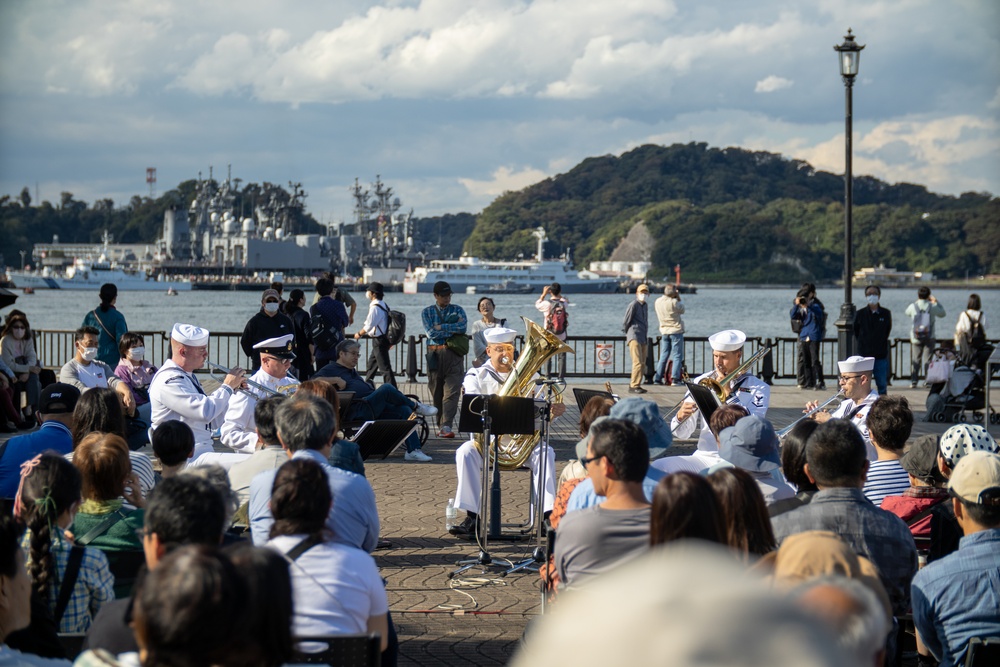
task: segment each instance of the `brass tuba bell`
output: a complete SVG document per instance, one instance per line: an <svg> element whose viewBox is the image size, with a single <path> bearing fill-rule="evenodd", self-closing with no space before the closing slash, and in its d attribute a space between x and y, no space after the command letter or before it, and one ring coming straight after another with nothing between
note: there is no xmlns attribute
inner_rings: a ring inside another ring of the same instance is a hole
<svg viewBox="0 0 1000 667"><path fill-rule="evenodd" d="M529 319L522 317L526 327L526 342L514 367L496 395L526 398L532 397L536 389L534 382L536 374L551 357L560 353L573 353L573 349L554 334L544 329ZM534 434L505 435L498 437L497 450L498 462L501 470L513 470L522 467L541 438L540 434L537 430ZM481 455L484 451L482 433L474 437L475 444ZM556 395L556 402L562 402L562 393Z"/></svg>

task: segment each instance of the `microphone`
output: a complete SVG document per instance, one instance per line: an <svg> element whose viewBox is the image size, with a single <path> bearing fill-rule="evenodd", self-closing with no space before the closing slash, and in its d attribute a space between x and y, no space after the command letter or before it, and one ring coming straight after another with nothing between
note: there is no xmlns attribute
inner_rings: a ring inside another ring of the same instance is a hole
<svg viewBox="0 0 1000 667"><path fill-rule="evenodd" d="M542 378L534 380L534 384L537 386L546 385L558 385L563 383L563 381L559 379Z"/></svg>

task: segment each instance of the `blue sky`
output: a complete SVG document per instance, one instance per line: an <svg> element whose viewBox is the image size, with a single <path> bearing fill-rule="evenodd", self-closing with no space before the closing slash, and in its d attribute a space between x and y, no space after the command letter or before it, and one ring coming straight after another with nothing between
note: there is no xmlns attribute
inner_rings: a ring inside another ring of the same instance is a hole
<svg viewBox="0 0 1000 667"><path fill-rule="evenodd" d="M646 143L700 142L778 152L836 173L844 170L844 93L833 49L850 26L865 45L855 92L855 173L923 184L940 193L1000 192L1000 7L995 0L819 0L697 1L627 0L302 2L157 0L4 0L0 5L0 194L16 195L26 185L52 202L65 190L88 202L109 196L119 204L146 191L145 168L157 167L160 192L213 167L217 176L229 165L243 182L303 182L308 210L324 222L351 217L349 187L357 176L366 184L379 174L418 215L480 210L505 190L515 190L569 169L588 156L620 153Z"/></svg>

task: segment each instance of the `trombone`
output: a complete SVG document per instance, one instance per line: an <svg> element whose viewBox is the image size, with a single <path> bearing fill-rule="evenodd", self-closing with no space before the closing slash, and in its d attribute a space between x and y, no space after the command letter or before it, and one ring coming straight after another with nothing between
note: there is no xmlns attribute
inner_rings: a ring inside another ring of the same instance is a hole
<svg viewBox="0 0 1000 667"><path fill-rule="evenodd" d="M763 347L754 354L733 371L720 380L716 380L711 377L707 377L700 380L698 384L711 390L715 395L720 405L726 402L728 398L728 386L733 380L741 375L751 366L757 361L771 352L771 347ZM664 420L669 420L672 416L681 406L685 402L683 397L663 416Z"/></svg>
<svg viewBox="0 0 1000 667"><path fill-rule="evenodd" d="M225 376L231 374L231 370L223 366L210 362L206 362L209 369L209 376L220 383L224 382ZM262 392L266 395L273 396L283 396L284 394L271 388L253 381L245 377L244 383ZM258 399L257 395L244 388L237 390L251 396ZM222 377L217 376L216 372L223 373Z"/></svg>
<svg viewBox="0 0 1000 667"><path fill-rule="evenodd" d="M779 439L783 439L792 429L796 425L803 420L810 418L817 413L824 410L829 404L835 401L842 401L847 397L840 391L822 404L816 407L804 414L794 421L776 433Z"/></svg>

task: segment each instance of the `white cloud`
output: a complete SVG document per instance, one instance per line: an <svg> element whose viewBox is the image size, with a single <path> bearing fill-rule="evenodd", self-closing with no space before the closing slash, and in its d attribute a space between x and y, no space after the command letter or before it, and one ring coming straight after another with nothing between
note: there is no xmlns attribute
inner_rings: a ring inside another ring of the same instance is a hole
<svg viewBox="0 0 1000 667"><path fill-rule="evenodd" d="M493 171L491 180L477 180L459 177L458 181L475 197L495 197L505 192L519 190L542 180L549 175L537 169L527 167L517 171L505 165Z"/></svg>
<svg viewBox="0 0 1000 667"><path fill-rule="evenodd" d="M764 79L757 82L755 88L755 93L769 93L791 87L795 82L775 75L770 75Z"/></svg>

